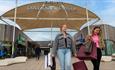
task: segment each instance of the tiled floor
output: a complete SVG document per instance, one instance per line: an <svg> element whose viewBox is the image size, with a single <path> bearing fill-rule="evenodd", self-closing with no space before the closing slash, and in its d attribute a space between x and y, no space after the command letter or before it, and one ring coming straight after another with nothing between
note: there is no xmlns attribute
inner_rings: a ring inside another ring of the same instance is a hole
<svg viewBox="0 0 115 70"><path fill-rule="evenodd" d="M22 63L14 64L8 66L4 66L0 67L0 70L50 70L50 68L45 69L44 66L44 56L40 57L40 60L39 61L34 58L28 59L26 63ZM115 61L111 61L113 62L101 62L101 65L100 70L115 70ZM88 69L89 70L93 70L93 69L92 65L90 61L85 61L87 65ZM57 66L56 70L60 70L60 68L58 60L56 58ZM72 58L72 63L76 62L77 60L74 58Z"/></svg>

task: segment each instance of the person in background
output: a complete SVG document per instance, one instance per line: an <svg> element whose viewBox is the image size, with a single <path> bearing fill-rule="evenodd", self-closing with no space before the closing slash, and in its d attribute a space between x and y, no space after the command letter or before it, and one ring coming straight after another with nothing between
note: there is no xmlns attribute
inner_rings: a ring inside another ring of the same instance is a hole
<svg viewBox="0 0 115 70"><path fill-rule="evenodd" d="M4 51L4 47L2 42L0 42L0 58L4 58L5 52Z"/></svg>
<svg viewBox="0 0 115 70"><path fill-rule="evenodd" d="M92 34L87 36L85 40L88 41L89 40L93 41L96 45L97 49L97 59L94 59L90 61L93 63L94 69L92 70L99 70L100 66L100 63L102 55L101 49L104 49L105 46L102 34L101 29L101 28L97 26L93 28L92 33Z"/></svg>
<svg viewBox="0 0 115 70"><path fill-rule="evenodd" d="M52 56L56 56L56 52L61 66L61 70L71 70L71 55L73 51L73 55L76 56L76 51L73 41L72 36L68 33L67 32L67 26L68 25L65 24L61 25L60 29L60 32L56 37L54 42L54 46L52 48Z"/></svg>
<svg viewBox="0 0 115 70"><path fill-rule="evenodd" d="M36 45L35 46L35 55L38 60L39 60L41 51L40 46Z"/></svg>

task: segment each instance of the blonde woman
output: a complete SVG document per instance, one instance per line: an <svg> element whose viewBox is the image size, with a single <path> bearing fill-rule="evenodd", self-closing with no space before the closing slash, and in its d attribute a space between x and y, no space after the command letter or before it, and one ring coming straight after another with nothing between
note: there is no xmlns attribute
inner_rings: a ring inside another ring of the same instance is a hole
<svg viewBox="0 0 115 70"><path fill-rule="evenodd" d="M56 54L56 52L60 63L61 69L62 70L71 70L71 57L72 51L76 57L76 53L75 55L76 52L75 47L73 44L72 36L68 33L67 32L67 25L65 24L61 26L60 29L60 33L56 36L53 48L53 52L52 53L54 57Z"/></svg>

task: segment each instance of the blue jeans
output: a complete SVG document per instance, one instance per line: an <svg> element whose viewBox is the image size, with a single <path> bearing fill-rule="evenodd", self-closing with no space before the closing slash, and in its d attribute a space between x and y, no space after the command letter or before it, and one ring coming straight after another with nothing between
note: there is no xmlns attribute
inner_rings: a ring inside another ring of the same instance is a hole
<svg viewBox="0 0 115 70"><path fill-rule="evenodd" d="M60 48L62 49L58 49L57 53L59 61L61 66L61 70L71 70L71 49L65 48Z"/></svg>

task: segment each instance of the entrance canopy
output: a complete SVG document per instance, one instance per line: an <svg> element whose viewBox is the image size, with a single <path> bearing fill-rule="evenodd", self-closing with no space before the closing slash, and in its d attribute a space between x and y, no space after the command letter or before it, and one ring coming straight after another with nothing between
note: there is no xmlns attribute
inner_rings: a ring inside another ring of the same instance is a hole
<svg viewBox="0 0 115 70"><path fill-rule="evenodd" d="M71 4L60 2L37 2L35 3L28 4L21 6L17 7L17 11L16 9L13 9L3 14L2 17L5 18L9 19L14 20L15 13L16 11L16 23L20 26L22 30L26 30L36 28L45 28L49 27L53 26L51 27L56 27L56 28L60 26L62 24L67 24L68 26L68 28L73 29L78 29L84 24L87 22L87 18L89 22L90 21L94 19L100 20L100 19L97 15L90 11L85 8L83 8L79 6Z"/></svg>

